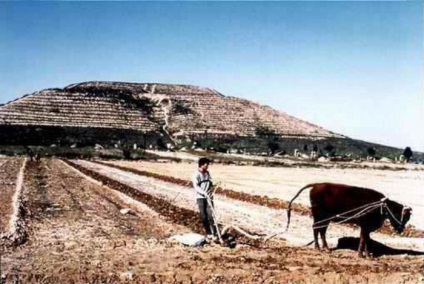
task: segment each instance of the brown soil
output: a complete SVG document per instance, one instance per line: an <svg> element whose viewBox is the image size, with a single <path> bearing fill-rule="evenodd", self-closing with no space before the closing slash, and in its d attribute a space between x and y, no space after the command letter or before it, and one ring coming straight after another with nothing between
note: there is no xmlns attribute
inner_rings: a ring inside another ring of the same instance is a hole
<svg viewBox="0 0 424 284"><path fill-rule="evenodd" d="M215 191L215 193L234 199L251 203L275 209L288 209L289 202L275 198L269 198L268 196L256 195L241 192L223 188L218 186ZM139 170L134 168L96 161L96 163L134 173L140 175L150 177L167 182L183 186L192 189L191 181L151 172ZM424 231L417 229L410 225L407 225L402 235L406 237L417 237L424 238ZM301 204L292 203L291 207L293 211L301 215L308 216L312 216L310 208ZM389 222L386 222L377 232L390 235L394 233ZM345 224L343 225L346 226L352 227L355 225Z"/></svg>
<svg viewBox="0 0 424 284"><path fill-rule="evenodd" d="M50 160L39 163L29 161L25 178L25 190L24 195L27 199L28 225L29 236L27 243L17 248L3 252L1 266L1 270L10 280L16 277L35 280L46 275L58 279L63 275L67 281L74 279L84 279L94 273L107 276L110 271L124 271L131 262L138 263L137 256L148 247L152 252L163 249L164 244L156 248L155 244L173 234L188 230L177 226L168 224L155 213L143 211L126 201L126 197L106 187L98 186L82 178L71 169L57 160ZM136 214L123 215L118 211L123 208L132 208Z"/></svg>
<svg viewBox="0 0 424 284"><path fill-rule="evenodd" d="M373 244L382 252L381 257L374 259L358 259L353 250L356 239L344 239L342 247L330 253L323 253L312 249L287 247L282 240L263 244L238 245L233 249L212 244L201 248L188 248L165 241L168 236L178 233L199 230L199 225L193 218L194 211L183 209L143 193L137 195L136 190L112 181L106 177L78 168L109 186L102 186L86 178L58 160L44 160L39 164L29 162L25 178L25 195L28 199L27 205L30 212L27 221L29 232L28 243L3 253L0 264L2 277L0 282L13 282L17 280L34 283L119 283L123 282L142 283L227 283L231 282L258 283L323 283L416 283L423 280L424 265L422 256L416 256L414 252L389 249L378 243ZM118 212L122 208L131 208L135 214L122 215ZM135 199L141 200L144 204L133 201L125 195L110 188L124 191Z"/></svg>
<svg viewBox="0 0 424 284"><path fill-rule="evenodd" d="M15 191L17 176L20 168L22 164L22 159L16 158L12 158L5 161L0 161L0 198L0 234L6 232L8 229L10 217L13 211L12 200L13 195Z"/></svg>
<svg viewBox="0 0 424 284"><path fill-rule="evenodd" d="M287 209L289 202L281 200L274 198L270 198L266 196L255 195L238 192L230 189L226 189L218 186L215 191L216 194L220 194L231 198L252 203L264 206L275 209ZM116 165L109 163L105 163L97 161L97 163L108 166L127 171L137 174L158 179L163 181L185 186L191 189L191 181L177 178L173 177L145 171L138 170L133 168ZM296 212L303 215L311 216L310 210L308 207L298 204L292 204L292 209Z"/></svg>

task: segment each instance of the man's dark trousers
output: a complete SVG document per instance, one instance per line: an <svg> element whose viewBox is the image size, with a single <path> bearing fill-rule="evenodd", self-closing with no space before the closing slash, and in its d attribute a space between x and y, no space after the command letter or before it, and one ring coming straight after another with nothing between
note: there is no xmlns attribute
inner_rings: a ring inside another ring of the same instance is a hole
<svg viewBox="0 0 424 284"><path fill-rule="evenodd" d="M197 201L204 229L205 229L207 235L211 235L211 234L215 235L215 228L213 227L214 223L213 221L211 209L208 203L206 198L198 198ZM213 206L213 200L211 200L212 207Z"/></svg>

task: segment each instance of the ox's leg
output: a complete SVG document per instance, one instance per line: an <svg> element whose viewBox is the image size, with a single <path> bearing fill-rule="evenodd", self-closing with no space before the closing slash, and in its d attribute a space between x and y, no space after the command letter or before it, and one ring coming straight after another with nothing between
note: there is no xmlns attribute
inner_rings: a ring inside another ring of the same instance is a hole
<svg viewBox="0 0 424 284"><path fill-rule="evenodd" d="M370 256L369 248L370 246L370 232L366 231L364 231L364 247L365 255L368 259Z"/></svg>
<svg viewBox="0 0 424 284"><path fill-rule="evenodd" d="M319 230L320 235L322 240L323 248L325 250L329 251L328 245L326 239L326 232L328 228L328 225L324 227Z"/></svg>
<svg viewBox="0 0 424 284"><path fill-rule="evenodd" d="M313 204L312 207L312 212L314 221L313 228L314 236L315 248L319 250L320 248L319 242L318 239L318 234L320 234L323 244L323 248L328 248L325 237L325 233L329 224L329 221L323 221L329 217L324 213L323 213L322 206L317 206Z"/></svg>
<svg viewBox="0 0 424 284"><path fill-rule="evenodd" d="M319 229L314 228L313 231L314 237L315 249L318 249L319 251L320 248L318 240L318 237Z"/></svg>
<svg viewBox="0 0 424 284"><path fill-rule="evenodd" d="M363 253L365 244L365 235L363 227L362 229L361 227L360 238L358 250L358 255L359 257L363 257Z"/></svg>

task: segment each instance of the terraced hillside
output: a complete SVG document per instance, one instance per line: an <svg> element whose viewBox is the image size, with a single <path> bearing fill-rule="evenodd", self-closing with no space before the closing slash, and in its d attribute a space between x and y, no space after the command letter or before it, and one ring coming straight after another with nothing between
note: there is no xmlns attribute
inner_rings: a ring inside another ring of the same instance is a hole
<svg viewBox="0 0 424 284"><path fill-rule="evenodd" d="M58 139L66 140L66 134L92 136L92 140L117 139L121 137L128 137L129 132L136 135L159 133L169 138L188 137L201 135L253 137L261 131L266 131L277 135L325 138L343 137L320 127L268 107L247 100L225 96L212 89L184 85L146 84L107 82L86 82L67 86L62 89L47 89L25 96L0 107L0 127L9 134L25 131L33 133L42 132L56 133L58 131L62 133ZM99 134L87 133L87 129L96 130ZM102 130L116 135L101 135ZM115 130L123 133L117 136Z"/></svg>

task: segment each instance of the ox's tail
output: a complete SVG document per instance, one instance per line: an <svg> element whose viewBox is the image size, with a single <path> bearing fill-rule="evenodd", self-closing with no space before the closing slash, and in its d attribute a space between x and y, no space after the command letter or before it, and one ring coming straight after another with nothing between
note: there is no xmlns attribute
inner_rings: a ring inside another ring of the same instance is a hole
<svg viewBox="0 0 424 284"><path fill-rule="evenodd" d="M306 189L314 186L316 184L309 184L300 189L297 193L292 199L289 203L287 211L287 222L286 231L288 230L290 222L291 212L291 206L293 202L302 192L302 191Z"/></svg>

